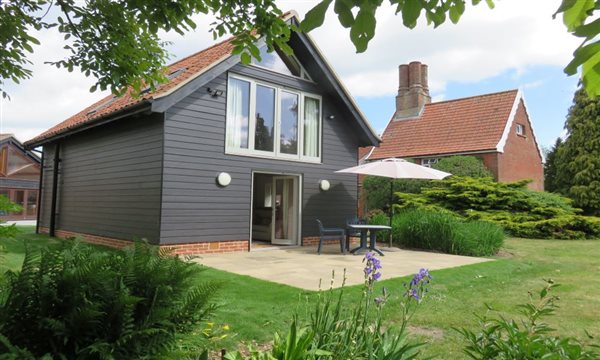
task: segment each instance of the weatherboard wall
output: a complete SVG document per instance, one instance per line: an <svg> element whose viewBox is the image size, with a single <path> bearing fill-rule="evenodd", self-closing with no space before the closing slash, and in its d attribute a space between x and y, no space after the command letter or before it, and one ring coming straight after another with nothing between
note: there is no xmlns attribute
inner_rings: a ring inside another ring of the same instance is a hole
<svg viewBox="0 0 600 360"><path fill-rule="evenodd" d="M145 238L152 242L158 242L159 232L161 179L162 173L163 119L162 113L119 120L110 124L88 130L60 140L60 167L57 197L57 210L56 229L126 240ZM44 172L42 198L41 227L49 227L50 217L53 165L55 144L44 146Z"/></svg>
<svg viewBox="0 0 600 360"><path fill-rule="evenodd" d="M165 116L164 139L164 161L160 239L163 244L236 240L249 240L250 227L252 172L286 173L302 175L302 237L318 235L315 218L320 218L326 226L342 226L347 218L356 214L357 181L355 176L344 174L334 174L336 170L357 164L358 134L360 130L356 124L328 94L315 83L281 75L255 67L236 65L230 72L269 82L276 85L318 94L323 97L323 135L322 160L320 164L232 155L225 154L227 73L222 74L186 98L169 108ZM232 177L232 183L223 189L216 185L215 178L219 172L228 172ZM332 188L326 192L319 191L319 182L322 178L331 181ZM215 98L206 93L208 87L224 91L223 95ZM335 120L326 119L330 115L334 115Z"/></svg>

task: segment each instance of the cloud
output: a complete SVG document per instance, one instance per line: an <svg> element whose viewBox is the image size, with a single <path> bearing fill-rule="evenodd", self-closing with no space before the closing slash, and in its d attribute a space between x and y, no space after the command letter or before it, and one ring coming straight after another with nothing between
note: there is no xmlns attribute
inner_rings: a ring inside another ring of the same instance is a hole
<svg viewBox="0 0 600 360"><path fill-rule="evenodd" d="M458 25L447 23L434 30L423 24L412 30L406 29L389 5L384 5L377 13L377 32L366 53L357 55L349 39L348 30L340 26L333 12L328 13L325 24L311 35L354 96L388 96L396 93L398 84L397 66L413 60L420 60L429 65L429 82L434 99L443 98L446 84L451 81L476 82L513 69L518 76L530 67L537 65L566 65L578 41L568 34L560 19L552 20L551 16L559 5L559 0L504 0L497 1L495 10L488 9L483 1L478 7L468 7ZM22 140L29 139L70 116L104 95L87 91L94 81L77 72L69 73L63 69L59 70L42 63L65 55L62 36L51 30L39 35L42 44L32 57L34 74L33 79L7 87L13 100L2 100L0 115L0 132L13 132ZM215 41L208 32L209 24L215 19L207 16L196 16L198 29L183 36L175 33L164 34L163 39L174 43L168 49L177 59L203 49ZM302 15L317 3L302 1L279 1L282 10L294 9Z"/></svg>

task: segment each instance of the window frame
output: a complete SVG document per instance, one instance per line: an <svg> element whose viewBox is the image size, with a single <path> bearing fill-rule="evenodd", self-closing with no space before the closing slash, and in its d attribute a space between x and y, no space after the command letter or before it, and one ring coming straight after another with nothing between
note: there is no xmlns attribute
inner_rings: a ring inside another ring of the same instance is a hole
<svg viewBox="0 0 600 360"><path fill-rule="evenodd" d="M525 133L525 125L518 123L516 123L516 127L515 130L517 135L522 136L526 136Z"/></svg>
<svg viewBox="0 0 600 360"><path fill-rule="evenodd" d="M433 163L434 164L437 164L440 160L440 158L437 158L433 157L431 158L422 158L421 161L421 166L432 168Z"/></svg>
<svg viewBox="0 0 600 360"><path fill-rule="evenodd" d="M240 148L235 148L229 145L228 139L231 135L232 121L229 117L230 92L227 91L226 127L225 132L225 154L246 156L281 160L314 163L322 163L323 135L323 100L321 95L316 94L284 86L271 83L265 81L244 76L230 73L227 80L227 87L229 88L231 79L235 79L245 81L250 83L249 110L249 120L248 125L249 136L248 149ZM273 151L255 150L256 118L256 89L257 85L275 89L275 109L274 128ZM298 109L297 150L297 154L288 154L280 152L281 118L281 92L285 92L297 95L299 100ZM318 148L318 157L304 156L304 100L306 96L319 101L319 111Z"/></svg>

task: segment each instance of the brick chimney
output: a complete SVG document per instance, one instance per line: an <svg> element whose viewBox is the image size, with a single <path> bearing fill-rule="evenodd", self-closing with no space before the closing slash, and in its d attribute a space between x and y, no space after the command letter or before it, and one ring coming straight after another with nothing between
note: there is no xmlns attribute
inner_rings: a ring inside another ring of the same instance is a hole
<svg viewBox="0 0 600 360"><path fill-rule="evenodd" d="M425 104L431 103L428 85L428 66L415 61L408 64L403 64L399 66L399 83L398 94L396 97L396 108L395 119L410 118L420 115Z"/></svg>

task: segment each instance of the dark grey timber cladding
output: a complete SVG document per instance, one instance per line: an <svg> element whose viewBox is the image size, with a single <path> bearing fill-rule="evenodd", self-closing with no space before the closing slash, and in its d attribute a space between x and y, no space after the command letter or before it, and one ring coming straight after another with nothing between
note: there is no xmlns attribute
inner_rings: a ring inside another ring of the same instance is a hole
<svg viewBox="0 0 600 360"><path fill-rule="evenodd" d="M280 75L254 67L235 65L232 72L287 87L323 95L323 150L322 163L318 164L230 155L225 154L226 96L227 74L223 74L169 109L165 118L164 174L163 183L161 233L161 243L169 244L231 240L245 240L249 238L252 172L270 172L302 175L302 237L317 235L315 218L319 218L328 226L342 226L346 218L356 214L357 180L355 176L333 173L338 169L357 165L358 125L334 103L330 95L319 90L318 84ZM228 172L232 177L232 182L227 188L219 188L214 181L219 172ZM332 187L329 192L320 192L318 182L322 179L330 180ZM223 90L225 94L215 99L205 92L207 87ZM336 115L334 120L327 120L328 115Z"/></svg>
<svg viewBox="0 0 600 360"><path fill-rule="evenodd" d="M43 148L44 165L42 183L42 189L40 189L40 199L41 203L40 212L40 226L49 228L50 224L50 216L52 191L53 163L55 148L55 144L46 144Z"/></svg>
<svg viewBox="0 0 600 360"><path fill-rule="evenodd" d="M57 229L128 240L136 238L145 238L153 242L158 242L159 230L163 135L163 114L153 114L127 119L77 134L61 140L61 170L59 178ZM43 174L51 178L52 171L46 169ZM51 157L47 157L44 163L51 164Z"/></svg>

